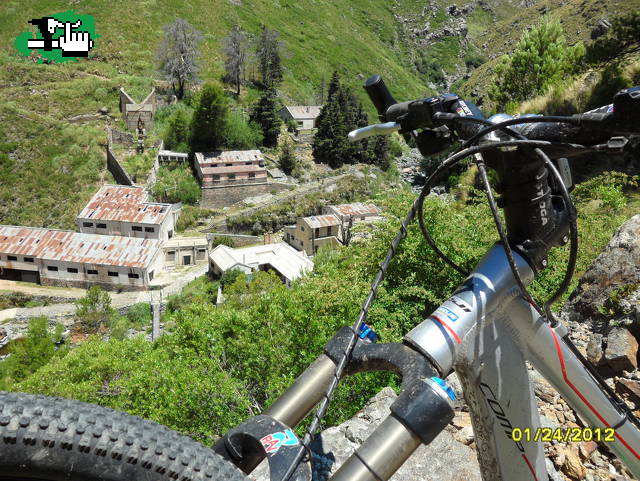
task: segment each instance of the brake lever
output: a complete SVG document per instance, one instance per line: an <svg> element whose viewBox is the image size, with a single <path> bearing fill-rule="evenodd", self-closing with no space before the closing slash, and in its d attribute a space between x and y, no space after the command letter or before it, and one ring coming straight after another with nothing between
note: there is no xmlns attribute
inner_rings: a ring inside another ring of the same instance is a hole
<svg viewBox="0 0 640 481"><path fill-rule="evenodd" d="M388 122L386 123L376 124L367 126L362 128L351 131L348 135L348 139L353 142L367 138L372 136L381 135L388 135L394 132L397 132L401 130L401 125L396 122Z"/></svg>

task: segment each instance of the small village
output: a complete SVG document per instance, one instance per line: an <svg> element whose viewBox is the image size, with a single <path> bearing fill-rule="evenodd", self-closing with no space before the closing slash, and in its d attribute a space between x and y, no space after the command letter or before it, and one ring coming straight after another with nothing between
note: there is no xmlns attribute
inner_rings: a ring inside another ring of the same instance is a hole
<svg viewBox="0 0 640 481"><path fill-rule="evenodd" d="M137 103L121 87L119 105L125 132L112 127L107 128L107 167L117 184L103 184L77 215L75 231L25 226L0 225L0 281L10 281L18 291L27 283L41 286L88 289L94 285L111 292L149 292L152 300L153 293L194 277L193 273L219 279L228 271L243 272L248 282L255 271L272 271L287 286L314 268L313 258L321 249L335 249L349 244L361 234L354 233L353 225L371 225L381 219L381 211L375 204L359 202L322 205L317 215L298 216L293 223L261 234L229 231L224 221L212 222L179 232L179 223L184 207L182 203L153 202L153 186L160 169L189 168L200 187L199 206L225 212L259 211L261 203L277 201L279 192L295 200L297 188L304 193L307 184L288 177L273 159L269 159L259 149L195 152L191 164L188 153L164 150L163 142L148 145L146 132L153 127L154 117L160 105L170 105L175 98L162 102L154 89L141 103ZM279 113L285 125L296 125L293 134L285 133L307 150L316 130L316 120L321 110L321 106L284 106ZM136 184L122 159L145 151L154 153L153 166L141 185ZM336 190L335 184L324 177L314 189ZM357 169L351 169L356 176L364 177ZM224 298L220 288L218 299L221 303ZM130 297L132 305L140 297ZM1 341L8 342L10 335Z"/></svg>

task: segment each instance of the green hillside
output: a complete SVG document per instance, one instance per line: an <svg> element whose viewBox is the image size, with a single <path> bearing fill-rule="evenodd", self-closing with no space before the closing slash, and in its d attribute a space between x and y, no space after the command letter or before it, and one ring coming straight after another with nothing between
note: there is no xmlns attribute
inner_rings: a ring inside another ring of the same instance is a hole
<svg viewBox="0 0 640 481"><path fill-rule="evenodd" d="M104 169L105 119L71 124L65 120L81 114L93 114L104 105L119 122L117 88L123 85L135 98L142 99L158 76L155 67L155 53L162 34L162 27L181 15L204 33L201 49L201 79L219 79L222 72L221 41L235 22L255 36L263 24L279 31L283 46L285 75L280 90L283 98L294 103L314 103L320 84L328 81L333 70L338 69L346 82L361 92L361 81L372 73L382 73L400 98L422 94L425 90L418 78L405 65L403 50L396 35L397 27L388 2L363 0L347 2L306 0L273 2L246 0L241 2L193 0L189 1L165 0L112 1L90 0L75 7L80 13L94 15L99 39L88 60L62 65L40 65L18 55L13 43L16 36L31 27L27 22L31 19L68 10L69 1L50 0L29 4L15 0L8 0L0 8L0 150L5 153L0 168L0 223L72 228L75 215L101 182L110 178ZM257 92L251 90L242 101L254 98Z"/></svg>

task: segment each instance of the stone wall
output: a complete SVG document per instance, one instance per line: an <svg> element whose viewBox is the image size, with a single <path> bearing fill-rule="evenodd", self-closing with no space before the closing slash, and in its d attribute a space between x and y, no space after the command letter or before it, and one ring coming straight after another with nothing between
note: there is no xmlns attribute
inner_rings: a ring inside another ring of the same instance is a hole
<svg viewBox="0 0 640 481"><path fill-rule="evenodd" d="M289 185L274 183L259 184L230 186L211 188L203 188L201 197L200 206L207 208L219 208L231 205L240 202L246 198L268 193L274 191L279 191L287 189Z"/></svg>
<svg viewBox="0 0 640 481"><path fill-rule="evenodd" d="M207 238L211 242L215 242L216 237L226 237L232 239L235 247L241 247L258 243L262 241L262 237L258 236L240 234L226 233L222 233L219 232L208 234Z"/></svg>

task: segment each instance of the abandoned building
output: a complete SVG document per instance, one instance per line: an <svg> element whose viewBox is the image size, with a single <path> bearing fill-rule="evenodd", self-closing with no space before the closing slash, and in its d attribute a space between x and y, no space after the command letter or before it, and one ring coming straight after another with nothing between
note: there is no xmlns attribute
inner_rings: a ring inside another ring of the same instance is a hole
<svg viewBox="0 0 640 481"><path fill-rule="evenodd" d="M167 240L173 237L176 223L181 211L181 205L148 202L146 190L142 187L114 185L103 185L75 219L79 232L93 234L112 235L163 240Z"/></svg>
<svg viewBox="0 0 640 481"><path fill-rule="evenodd" d="M169 270L179 266L186 266L205 263L208 262L208 242L206 237L175 237L162 244L165 268Z"/></svg>
<svg viewBox="0 0 640 481"><path fill-rule="evenodd" d="M325 206L323 209L323 214L334 215L342 222L347 222L351 219L354 223L357 222L366 220L371 221L376 221L380 219L381 210L373 204L364 204L359 202L355 203Z"/></svg>
<svg viewBox="0 0 640 481"><path fill-rule="evenodd" d="M151 239L140 239L128 237L90 234L50 229L0 225L0 279L5 279L68 287L86 287L97 283L106 287L136 290L147 288L157 272L162 269L162 259L159 240Z"/></svg>
<svg viewBox="0 0 640 481"><path fill-rule="evenodd" d="M317 216L302 217L298 218L294 226L284 226L284 240L289 244L299 250L303 251L308 255L315 255L320 248L328 246L333 247L339 246L341 242L341 222L335 215L321 215Z"/></svg>
<svg viewBox="0 0 640 481"><path fill-rule="evenodd" d="M176 163L176 164L188 162L188 154L180 152L176 152L165 150L160 150L157 156L159 164L169 164Z"/></svg>
<svg viewBox="0 0 640 481"><path fill-rule="evenodd" d="M267 182L267 174L264 157L260 150L249 150L245 151L219 151L195 154L195 170L202 187L207 188L231 185L265 183Z"/></svg>
<svg viewBox="0 0 640 481"><path fill-rule="evenodd" d="M292 121L295 122L297 130L311 130L317 128L316 120L320 113L322 106L285 106L280 111L280 115L285 122L288 123Z"/></svg>
<svg viewBox="0 0 640 481"><path fill-rule="evenodd" d="M148 133L153 127L153 122L157 106L155 87L151 92L141 103L137 103L127 94L123 88L120 88L120 111L123 115L126 126L129 131L135 132L138 127L139 120L142 120L143 127Z"/></svg>
<svg viewBox="0 0 640 481"><path fill-rule="evenodd" d="M304 274L313 270L313 262L304 254L284 243L276 243L235 249L220 244L209 254L210 266L210 271L214 276L218 277L228 270L237 269L248 275L258 270L264 271L273 270L286 285L290 286L291 282Z"/></svg>

